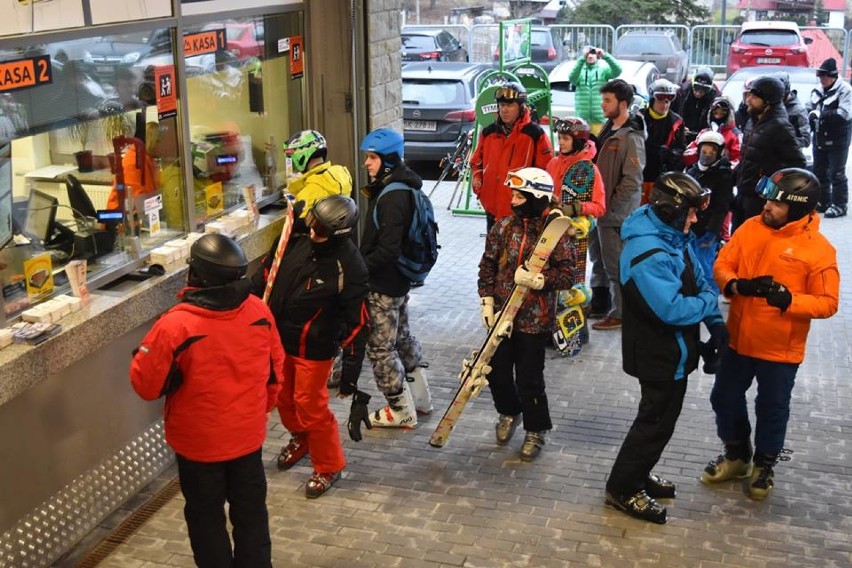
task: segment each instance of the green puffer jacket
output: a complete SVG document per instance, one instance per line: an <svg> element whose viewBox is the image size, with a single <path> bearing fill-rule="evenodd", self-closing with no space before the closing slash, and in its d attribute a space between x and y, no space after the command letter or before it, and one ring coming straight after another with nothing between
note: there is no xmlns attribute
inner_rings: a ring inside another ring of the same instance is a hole
<svg viewBox="0 0 852 568"><path fill-rule="evenodd" d="M604 53L593 66L586 63L585 57L581 57L576 63L569 76L569 81L576 87L575 104L575 116L585 119L588 123L604 123L605 119L601 106L602 96L599 89L608 81L621 75L622 69L616 60L608 53Z"/></svg>

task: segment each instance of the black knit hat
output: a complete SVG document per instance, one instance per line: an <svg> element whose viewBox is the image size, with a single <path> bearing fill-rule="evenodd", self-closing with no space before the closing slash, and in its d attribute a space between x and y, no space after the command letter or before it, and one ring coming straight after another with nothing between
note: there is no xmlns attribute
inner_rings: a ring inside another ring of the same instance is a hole
<svg viewBox="0 0 852 568"><path fill-rule="evenodd" d="M834 77L838 77L838 72L837 63L834 58L827 58L819 67L816 72L817 76L826 75Z"/></svg>

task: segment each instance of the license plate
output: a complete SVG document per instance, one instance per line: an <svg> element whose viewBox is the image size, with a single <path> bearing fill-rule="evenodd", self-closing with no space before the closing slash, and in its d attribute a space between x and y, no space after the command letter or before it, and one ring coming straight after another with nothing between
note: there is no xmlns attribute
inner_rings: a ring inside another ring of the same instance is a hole
<svg viewBox="0 0 852 568"><path fill-rule="evenodd" d="M781 62L781 58L774 58L760 57L756 60L758 64L780 64Z"/></svg>
<svg viewBox="0 0 852 568"><path fill-rule="evenodd" d="M404 120L404 130L425 131L436 131L438 122L434 121L405 120Z"/></svg>

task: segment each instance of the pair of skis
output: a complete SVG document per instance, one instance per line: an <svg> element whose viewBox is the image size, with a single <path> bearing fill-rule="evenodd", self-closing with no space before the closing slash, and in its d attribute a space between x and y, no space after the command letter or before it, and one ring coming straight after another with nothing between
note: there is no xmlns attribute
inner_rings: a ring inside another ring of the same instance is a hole
<svg viewBox="0 0 852 568"><path fill-rule="evenodd" d="M470 358L464 361L459 377L460 385L455 395L432 435L429 442L432 447L444 447L462 412L471 398L476 396L487 383L486 377L491 370L490 362L501 341L510 335L514 319L529 290L527 286L515 285L503 306L498 317L480 348L473 351ZM557 209L550 213L531 253L524 264L531 273L540 273L544 268L561 237L570 230L570 218L564 215Z"/></svg>

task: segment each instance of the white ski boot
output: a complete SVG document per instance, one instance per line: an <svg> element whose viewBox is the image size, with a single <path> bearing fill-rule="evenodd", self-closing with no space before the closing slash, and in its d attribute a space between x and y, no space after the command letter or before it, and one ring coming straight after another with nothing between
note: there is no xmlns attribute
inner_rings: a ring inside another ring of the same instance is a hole
<svg viewBox="0 0 852 568"><path fill-rule="evenodd" d="M370 417L370 421L373 427L395 428L412 429L417 426L417 415L412 396L407 386L407 382L403 380L403 388L400 393L392 395L385 395L389 405L374 412Z"/></svg>
<svg viewBox="0 0 852 568"><path fill-rule="evenodd" d="M423 367L419 366L406 375L406 381L410 390L416 411L418 415L429 415L433 411L433 407L431 393L429 385L423 373Z"/></svg>

